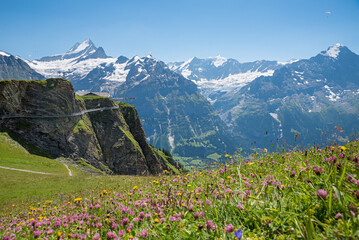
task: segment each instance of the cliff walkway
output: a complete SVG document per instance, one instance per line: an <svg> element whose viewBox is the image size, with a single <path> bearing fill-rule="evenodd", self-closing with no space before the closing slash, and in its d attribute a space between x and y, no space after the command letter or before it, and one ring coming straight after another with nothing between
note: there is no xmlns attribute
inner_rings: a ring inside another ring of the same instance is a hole
<svg viewBox="0 0 359 240"><path fill-rule="evenodd" d="M57 118L74 117L84 115L84 114L93 112L109 110L119 109L119 106L114 106L116 107L106 107L91 109L86 110L75 113L68 114L52 115L6 115L0 116L0 119L23 118L36 118L40 119L45 118Z"/></svg>

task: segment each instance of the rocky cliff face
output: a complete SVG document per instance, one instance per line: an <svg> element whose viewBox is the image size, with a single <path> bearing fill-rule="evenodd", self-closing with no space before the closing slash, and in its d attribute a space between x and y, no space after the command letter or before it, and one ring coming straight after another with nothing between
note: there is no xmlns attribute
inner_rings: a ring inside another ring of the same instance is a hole
<svg viewBox="0 0 359 240"><path fill-rule="evenodd" d="M175 169L162 154L164 153L150 147L147 143L139 118L135 109L129 105L123 106L116 109L105 109L117 106L111 99L95 96L75 96L71 83L63 79L50 79L38 81L10 80L0 81L0 116L27 116L20 118L0 118L0 130L6 131L34 148L42 150L52 157L67 157L79 161L84 161L105 172L112 173L138 175L155 174L164 170ZM79 112L102 107L103 111L90 112L78 115Z"/></svg>

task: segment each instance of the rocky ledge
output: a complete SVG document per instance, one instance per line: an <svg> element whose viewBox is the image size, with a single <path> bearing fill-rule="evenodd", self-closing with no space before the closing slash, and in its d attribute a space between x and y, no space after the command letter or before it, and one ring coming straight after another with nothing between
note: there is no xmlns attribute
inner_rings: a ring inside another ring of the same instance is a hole
<svg viewBox="0 0 359 240"><path fill-rule="evenodd" d="M61 157L70 158L82 164L88 164L104 172L112 174L145 175L156 174L165 170L177 171L180 166L170 157L146 143L146 137L136 110L133 106L123 103L118 104L107 98L94 95L76 96L70 82L64 79L48 79L46 80L8 80L0 81L0 131L6 131L26 147L34 151L40 152L50 157L55 158ZM87 111L92 109L99 109L92 112Z"/></svg>

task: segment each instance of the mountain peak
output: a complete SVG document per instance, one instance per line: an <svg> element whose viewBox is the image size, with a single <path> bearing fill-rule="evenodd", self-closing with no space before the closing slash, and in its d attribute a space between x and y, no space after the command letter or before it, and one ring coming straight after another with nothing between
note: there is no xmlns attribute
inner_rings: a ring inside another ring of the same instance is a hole
<svg viewBox="0 0 359 240"><path fill-rule="evenodd" d="M337 59L337 58L339 55L341 51L344 46L344 45L340 43L337 43L327 49L327 51L325 51L321 52L322 55L331 57Z"/></svg>
<svg viewBox="0 0 359 240"><path fill-rule="evenodd" d="M72 54L80 52L86 49L91 49L89 48L95 49L96 49L96 48L92 41L90 40L92 39L87 38L87 39L80 43L77 42L71 49L67 51L67 54Z"/></svg>
<svg viewBox="0 0 359 240"><path fill-rule="evenodd" d="M222 66L227 60L227 59L218 54L216 57L210 58L214 60L213 63L214 66L217 67Z"/></svg>
<svg viewBox="0 0 359 240"><path fill-rule="evenodd" d="M87 59L92 58L106 58L108 57L102 47L97 48L91 40L91 39L87 38L87 39L80 43L76 43L64 54L60 54L52 56L46 57L41 58L39 61L52 61L69 59L78 61Z"/></svg>

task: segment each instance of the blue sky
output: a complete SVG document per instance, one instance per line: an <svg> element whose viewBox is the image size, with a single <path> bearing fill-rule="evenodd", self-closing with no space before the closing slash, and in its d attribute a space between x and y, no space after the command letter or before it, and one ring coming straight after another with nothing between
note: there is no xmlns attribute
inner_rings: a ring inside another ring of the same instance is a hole
<svg viewBox="0 0 359 240"><path fill-rule="evenodd" d="M310 57L338 42L347 46L359 55L359 0L165 0L104 0L100 1L90 0L63 0L59 1L43 0L0 0L0 50L29 59L34 59L67 51L75 43L90 38L98 46L102 46L108 55L116 57L122 55L129 57L136 55L143 56L150 52L155 57L167 62L185 60L193 56L206 57L221 55L228 58L234 58L240 61L249 61L263 59L283 61L293 59Z"/></svg>

